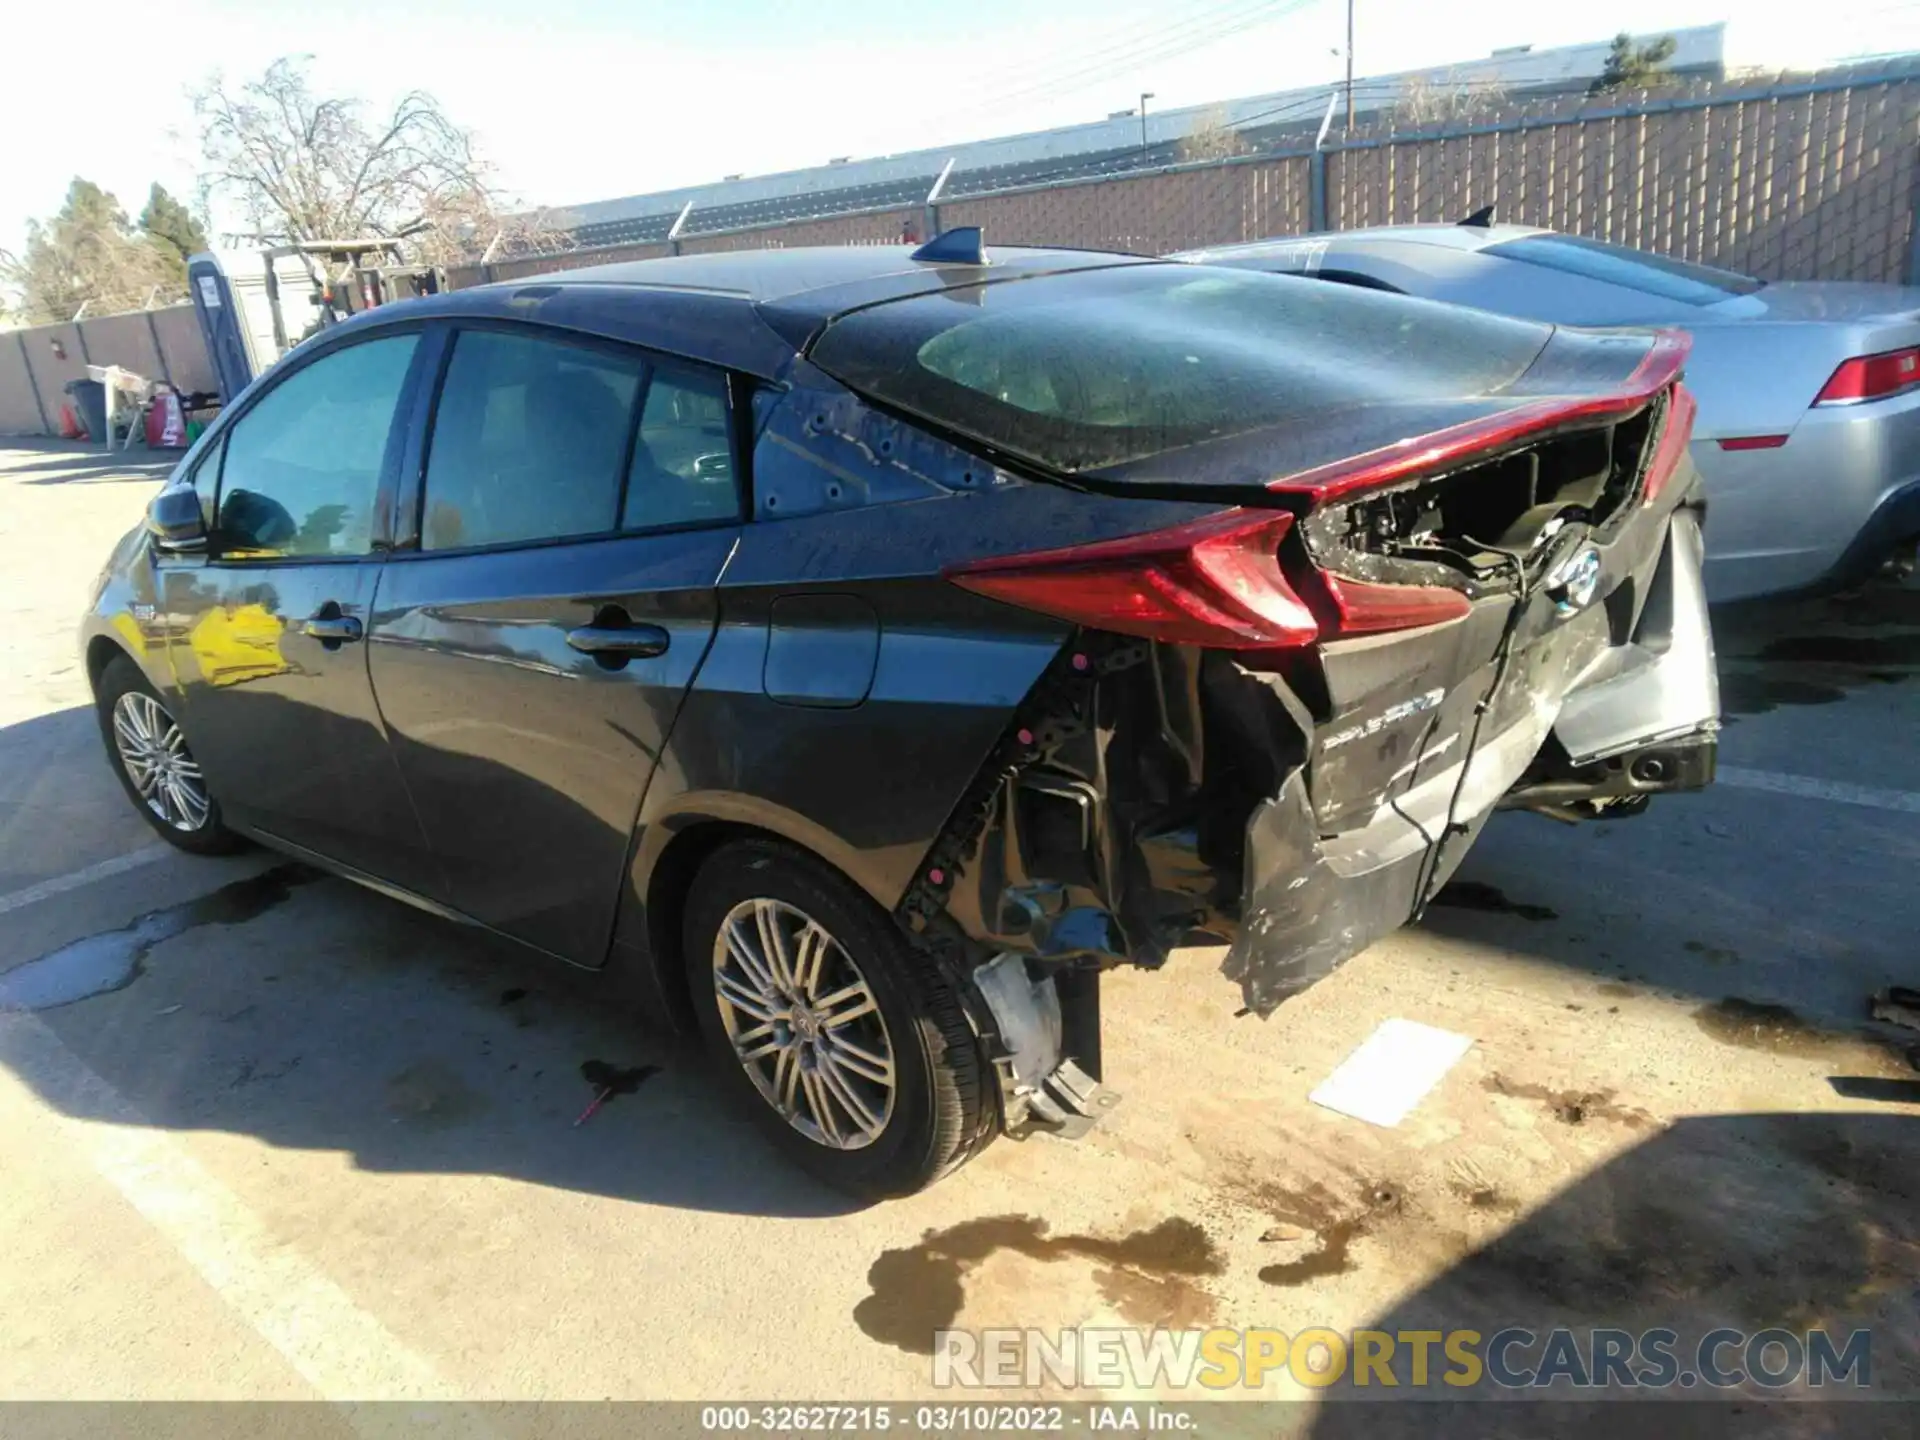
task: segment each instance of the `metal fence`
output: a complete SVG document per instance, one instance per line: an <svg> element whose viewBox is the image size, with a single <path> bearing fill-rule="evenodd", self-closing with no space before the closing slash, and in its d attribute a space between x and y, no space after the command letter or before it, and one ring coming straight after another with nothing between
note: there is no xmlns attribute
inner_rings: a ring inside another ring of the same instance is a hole
<svg viewBox="0 0 1920 1440"><path fill-rule="evenodd" d="M1920 57L1806 78L1722 81L1662 95L1565 97L1414 127L1402 115L1315 148L1310 128L1293 148L1018 188L930 197L926 206L871 208L755 227L703 229L697 211L681 216L672 242L606 247L457 267L448 276L455 287L672 253L835 244L889 244L945 226L979 224L992 242L1060 245L1153 253L1319 230L1458 218L1491 203L1501 220L1534 224L1780 279L1833 279L1919 283ZM0 433L45 433L57 419L64 381L85 373L85 363L114 363L194 389L213 384L190 306L0 334Z"/></svg>
<svg viewBox="0 0 1920 1440"><path fill-rule="evenodd" d="M1197 246L1375 224L1454 220L1492 203L1500 220L1539 225L1780 279L1837 279L1903 282L1917 278L1914 213L1920 140L1920 60L1904 59L1807 78L1721 81L1657 95L1563 97L1413 128L1401 116L1315 148L1309 131L1296 148L940 200L922 207L867 210L743 229L701 231L698 212L682 217L678 239L457 267L450 278L455 287L669 253L829 244L892 243L942 226L980 224L991 241L1163 252Z"/></svg>

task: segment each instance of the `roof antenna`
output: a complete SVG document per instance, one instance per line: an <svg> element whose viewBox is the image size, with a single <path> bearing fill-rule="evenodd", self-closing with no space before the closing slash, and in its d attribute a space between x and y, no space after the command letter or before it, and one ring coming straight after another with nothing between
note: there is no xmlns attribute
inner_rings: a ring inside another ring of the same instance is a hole
<svg viewBox="0 0 1920 1440"><path fill-rule="evenodd" d="M982 231L980 226L963 226L945 230L914 250L909 257L912 261L921 262L983 266L989 264L985 251Z"/></svg>
<svg viewBox="0 0 1920 1440"><path fill-rule="evenodd" d="M1489 228L1493 222L1495 206L1490 204L1474 212L1456 223L1460 226L1474 228Z"/></svg>

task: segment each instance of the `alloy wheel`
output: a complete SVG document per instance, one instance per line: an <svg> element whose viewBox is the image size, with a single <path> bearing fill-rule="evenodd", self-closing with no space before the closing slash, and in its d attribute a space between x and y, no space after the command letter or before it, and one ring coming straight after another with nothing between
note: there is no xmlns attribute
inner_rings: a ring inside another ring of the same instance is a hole
<svg viewBox="0 0 1920 1440"><path fill-rule="evenodd" d="M819 923L793 905L757 897L733 906L715 938L712 973L719 1014L735 1055L765 1100L797 1131L820 1145L839 1150L859 1150L879 1140L893 1112L897 1081L892 1041L867 979L843 947Z"/></svg>
<svg viewBox="0 0 1920 1440"><path fill-rule="evenodd" d="M189 750L178 724L153 696L136 690L122 693L113 705L112 727L119 760L142 801L165 825L187 834L206 826L211 806L201 769Z"/></svg>

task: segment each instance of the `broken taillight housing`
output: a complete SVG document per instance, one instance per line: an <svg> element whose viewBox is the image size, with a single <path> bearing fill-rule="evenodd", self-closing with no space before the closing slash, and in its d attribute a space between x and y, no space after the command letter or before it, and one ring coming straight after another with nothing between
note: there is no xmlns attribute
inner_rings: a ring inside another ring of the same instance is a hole
<svg viewBox="0 0 1920 1440"><path fill-rule="evenodd" d="M1643 504L1652 504L1677 470L1690 441L1697 405L1692 393L1683 385L1676 383L1672 388L1659 438L1646 472L1643 490Z"/></svg>
<svg viewBox="0 0 1920 1440"><path fill-rule="evenodd" d="M1277 550L1294 521L1287 512L1250 512L1236 508L1170 529L1113 540L976 562L949 571L948 579L972 591L1086 626L1173 643L1236 649L1291 647L1311 643L1320 631L1316 620L1281 573Z"/></svg>
<svg viewBox="0 0 1920 1440"><path fill-rule="evenodd" d="M1920 385L1920 347L1909 347L1898 350L1850 358L1837 367L1813 403L1817 406L1854 404L1889 397Z"/></svg>
<svg viewBox="0 0 1920 1440"><path fill-rule="evenodd" d="M1471 607L1465 594L1445 587L1376 585L1314 571L1307 588L1312 605L1282 572L1279 547L1295 521L1290 513L1233 509L1170 529L1120 539L976 562L948 571L949 580L977 593L1093 628L1168 642L1239 651L1295 648L1323 639L1429 625L1464 615Z"/></svg>

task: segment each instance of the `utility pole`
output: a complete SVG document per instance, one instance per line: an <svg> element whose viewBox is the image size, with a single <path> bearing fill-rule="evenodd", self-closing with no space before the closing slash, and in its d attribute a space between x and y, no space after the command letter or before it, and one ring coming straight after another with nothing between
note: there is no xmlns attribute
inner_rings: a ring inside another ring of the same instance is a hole
<svg viewBox="0 0 1920 1440"><path fill-rule="evenodd" d="M1153 92L1141 92L1139 108L1140 130L1140 147L1143 154L1148 149L1147 128L1147 102L1155 97Z"/></svg>
<svg viewBox="0 0 1920 1440"><path fill-rule="evenodd" d="M1354 22L1355 0L1347 0L1346 11L1346 37L1345 54L1346 76L1346 133L1350 133L1354 124Z"/></svg>

